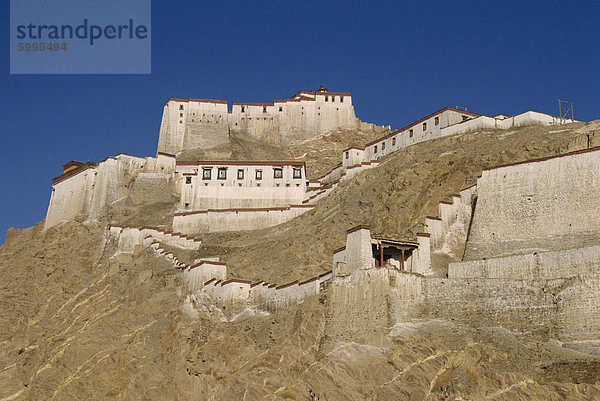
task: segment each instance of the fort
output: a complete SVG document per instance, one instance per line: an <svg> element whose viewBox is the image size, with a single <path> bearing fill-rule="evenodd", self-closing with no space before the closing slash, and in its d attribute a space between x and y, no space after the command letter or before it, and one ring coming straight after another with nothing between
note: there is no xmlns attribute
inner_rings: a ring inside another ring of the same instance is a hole
<svg viewBox="0 0 600 401"><path fill-rule="evenodd" d="M28 398L57 399L76 386L86 386L92 374L109 373L119 380L124 372L151 362L144 375L154 379L139 386L126 378L123 385L101 395L110 399L125 394L164 399L154 391L170 380L177 398L210 397L217 399L300 399L309 387L327 399L439 399L436 389L449 387L456 399L558 399L571 392L579 399L597 398L600 348L600 216L600 122L575 122L532 111L516 115L487 116L447 106L395 130L355 120L351 129L337 123L316 128L290 127L264 130L248 114L282 113L274 106L233 105L246 131L235 132L234 110L219 102L227 121L221 144L214 145L212 131L183 129L180 136L169 134L163 120L156 155L145 157L120 154L98 161L68 161L54 180L45 221L27 230L10 230L2 250L9 312L8 333L7 370L14 377L9 396L27 386ZM331 107L332 91L287 102L302 107L321 101ZM198 123L199 110L188 109L180 125ZM204 102L169 102L168 109L197 105L209 105ZM100 394L93 388L79 399ZM344 94L344 105L356 99ZM342 104L339 91L332 104Z"/></svg>
<svg viewBox="0 0 600 401"><path fill-rule="evenodd" d="M334 130L375 128L356 118L350 92L330 92L322 85L317 91L301 91L286 100L277 100L272 103L233 103L233 110L227 111L227 102L196 99L169 99L164 106L156 157L141 158L123 154L105 159L99 163L71 161L63 166L63 174L53 180L53 188L45 223L46 229L80 215L90 219L97 219L106 207L128 198L169 202L172 195L180 199L171 220L173 228L186 234L234 230L248 230L276 225L292 219L313 208L316 203L336 188L340 182L350 179L363 170L376 167L381 158L403 148L425 141L487 128L504 129L532 125L556 125L567 121L545 114L531 111L515 116L500 114L490 117L450 107L439 110L401 129L392 131L361 148L353 147L342 152L338 165L316 180L307 180L305 164L301 161L191 161L177 160L182 151L197 148L210 148L229 141L230 130L246 133L259 139L278 138L277 141L286 143L324 135Z"/></svg>
<svg viewBox="0 0 600 401"><path fill-rule="evenodd" d="M158 152L176 154L184 150L198 147L209 148L229 141L229 131L243 132L259 139L265 139L278 143L288 143L314 137L336 129L356 129L360 122L355 115L351 93L341 92L330 92L322 85L317 91L301 91L286 100L276 100L271 103L255 103L233 102L232 109L228 110L227 101L217 100L171 98L165 103L159 137Z"/></svg>
<svg viewBox="0 0 600 401"><path fill-rule="evenodd" d="M169 250L195 251L203 242L192 233L254 229L280 224L310 209L344 180L352 179L360 171L377 167L381 158L399 149L428 140L487 128L504 129L529 125L552 125L564 122L551 116L531 111L517 116L498 115L490 117L447 107L363 146L343 150L340 164L317 180L308 180L304 161L179 161L176 154L191 146L213 146L226 139L228 130L241 129L259 138L276 131L282 141L290 141L299 129L317 134L356 123L350 93L327 92L323 87L315 92L301 92L288 100L269 104L236 103L229 113L224 102L170 99L165 106L157 157L140 158L122 154L96 163L69 162L63 166L63 174L55 179L45 228L82 214L90 220L100 215L105 206L138 191L166 201L173 193L178 197L170 231L154 227L109 226L108 234L116 250L113 257L124 259L148 247L182 271L189 307L217 310L224 319L235 320L248 311L274 312L326 291L328 295L327 337L364 342L374 341L376 327L390 327L397 323L442 318L468 324L475 315L480 323L502 326L523 333L534 333L562 341L567 347L595 354L600 353L600 325L596 323L600 298L600 274L597 263L600 253L600 222L596 211L600 206L600 147L565 154L485 169L476 184L439 203L438 215L424 218L423 229L412 241L372 236L368 226L362 225L347 230L346 245L333 252L331 271L305 280L279 284L227 277L227 266L217 258L197 260L192 264L183 263ZM298 123L297 114L300 109L311 116ZM335 107L336 111L331 118L326 114Z"/></svg>
<svg viewBox="0 0 600 401"><path fill-rule="evenodd" d="M165 245L175 248L191 250L202 244L200 239L151 227L111 226L109 230L117 249L115 257L132 254L148 246L183 271L183 279L189 295L186 301L194 308L213 307L226 319L235 320L242 316L259 312L269 313L302 302L308 297L328 292L328 309L325 332L327 337L369 343L377 340L376 327L391 327L395 324L441 318L469 325L477 315L477 324L498 325L523 334L532 334L561 341L566 347L590 354L600 354L600 325L597 318L600 302L600 229L595 212L600 206L600 147L555 156L486 169L476 184L452 196L452 202L440 202L437 216L427 217L424 222L425 232L417 233L415 241L404 241L372 236L368 226L361 225L347 230L346 246L332 252L332 271L305 280L280 284L228 278L226 265L216 260L198 260L192 265L183 263L164 249Z"/></svg>

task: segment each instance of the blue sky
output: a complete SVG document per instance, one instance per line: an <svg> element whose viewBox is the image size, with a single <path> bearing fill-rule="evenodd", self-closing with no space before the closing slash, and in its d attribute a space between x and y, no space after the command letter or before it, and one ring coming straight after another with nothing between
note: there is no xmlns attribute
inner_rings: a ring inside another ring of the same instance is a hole
<svg viewBox="0 0 600 401"><path fill-rule="evenodd" d="M352 92L357 116L364 121L401 127L442 107L459 105L481 114L515 114L530 110L557 114L557 98L574 101L575 118L586 121L600 119L600 1L584 1L571 4L550 1L456 2L335 2L315 1L293 2L248 2L218 1L158 2L152 3L152 75L9 75L9 1L0 7L5 28L1 29L0 51L5 55L0 78L0 127L2 140L0 150L0 243L9 227L27 228L44 218L51 191L51 179L61 174L61 165L72 159L97 161L122 152L144 157L155 155L163 103L169 97L189 97L258 102L288 97L301 89L315 90L322 82L331 90Z"/></svg>

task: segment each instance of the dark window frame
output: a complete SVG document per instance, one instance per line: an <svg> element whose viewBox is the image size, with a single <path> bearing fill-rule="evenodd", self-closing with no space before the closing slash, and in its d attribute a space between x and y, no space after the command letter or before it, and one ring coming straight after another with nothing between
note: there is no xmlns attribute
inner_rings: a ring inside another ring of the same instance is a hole
<svg viewBox="0 0 600 401"><path fill-rule="evenodd" d="M202 177L203 180L212 180L212 168L203 168L203 172Z"/></svg>
<svg viewBox="0 0 600 401"><path fill-rule="evenodd" d="M220 180L226 180L227 178L227 168L223 167L221 167L217 169L217 179ZM221 174L224 173L223 175Z"/></svg>
<svg viewBox="0 0 600 401"><path fill-rule="evenodd" d="M281 168L273 168L273 178L276 179L282 179L283 177L283 169Z"/></svg>

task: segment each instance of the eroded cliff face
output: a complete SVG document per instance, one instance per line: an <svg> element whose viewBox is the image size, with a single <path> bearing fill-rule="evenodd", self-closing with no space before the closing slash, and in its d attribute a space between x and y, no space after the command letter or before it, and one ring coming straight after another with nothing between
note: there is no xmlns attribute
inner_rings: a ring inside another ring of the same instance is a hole
<svg viewBox="0 0 600 401"><path fill-rule="evenodd" d="M0 400L78 400L82 399L207 400L307 400L310 387L324 400L438 400L440 386L450 385L449 392L454 399L504 399L508 400L559 399L591 400L600 398L600 359L564 348L546 336L525 335L498 327L486 327L477 315L460 323L444 318L397 324L357 322L364 329L359 339L327 323L334 299L329 291L309 299L303 304L268 315L260 314L233 322L221 322L218 314L188 309L180 271L147 249L141 249L130 258L110 259L116 250L106 234L106 222L126 224L162 224L168 206L157 204L114 209L98 223L75 221L42 232L40 224L25 230L10 230L0 253ZM235 277L283 282L311 276L330 266L331 250L342 245L345 230L355 223L368 223L384 234L408 235L440 200L474 181L482 167L579 149L596 140L594 125L560 132L538 127L507 133L469 134L408 148L333 192L310 213L284 225L248 233L231 233L207 236L200 252L188 258L215 253L224 257Z"/></svg>

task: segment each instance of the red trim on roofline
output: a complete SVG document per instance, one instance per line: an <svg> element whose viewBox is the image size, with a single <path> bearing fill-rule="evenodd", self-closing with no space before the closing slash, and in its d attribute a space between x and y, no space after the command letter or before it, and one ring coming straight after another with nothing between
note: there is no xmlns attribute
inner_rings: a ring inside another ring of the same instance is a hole
<svg viewBox="0 0 600 401"><path fill-rule="evenodd" d="M470 115L474 117L478 117L482 115L470 112L461 110L451 107L446 107L444 108L424 117L417 121L403 128L395 130L391 133L387 135L376 140L372 141L365 145L365 148L376 144L381 141L383 141L396 135L413 127L418 125L423 122L433 117L446 111L454 111L459 113L466 114Z"/></svg>
<svg viewBox="0 0 600 401"><path fill-rule="evenodd" d="M593 152L600 151L600 146L590 148L557 155L540 158L527 160L519 162L512 163L501 165L485 168L482 170L485 171L492 170L501 168L514 166L524 164L532 163L541 162L557 158L572 156L580 154L590 153Z"/></svg>
<svg viewBox="0 0 600 401"><path fill-rule="evenodd" d="M301 161L177 161L175 165L186 165L190 166L203 165L233 165L240 166L238 165L261 166L298 166L305 167L305 162Z"/></svg>
<svg viewBox="0 0 600 401"><path fill-rule="evenodd" d="M202 99L189 98L189 99L176 98L170 97L165 103L166 106L170 101L181 102L195 102L206 103L223 104L227 104L227 101L222 100Z"/></svg>

